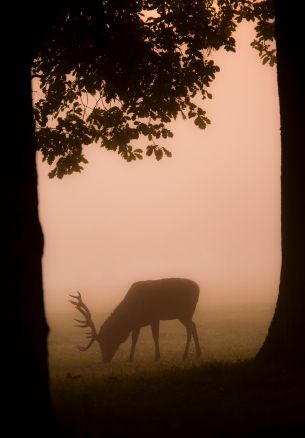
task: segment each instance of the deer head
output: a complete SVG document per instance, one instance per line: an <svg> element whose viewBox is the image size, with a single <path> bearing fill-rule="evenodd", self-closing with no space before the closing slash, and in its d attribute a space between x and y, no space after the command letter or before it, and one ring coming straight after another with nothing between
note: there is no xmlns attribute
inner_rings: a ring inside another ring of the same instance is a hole
<svg viewBox="0 0 305 438"><path fill-rule="evenodd" d="M122 342L121 339L117 339L116 333L111 334L114 335L108 337L104 330L101 329L99 334L96 331L95 326L92 320L91 314L88 308L84 303L81 296L80 292L77 292L77 295L70 295L70 297L74 299L70 301L83 316L85 320L74 319L78 324L75 325L75 327L88 328L91 330L86 333L86 337L90 339L88 345L84 347L82 346L78 346L78 349L83 352L89 349L95 340L98 342L102 356L103 362L107 363L111 361L118 348L120 343Z"/></svg>

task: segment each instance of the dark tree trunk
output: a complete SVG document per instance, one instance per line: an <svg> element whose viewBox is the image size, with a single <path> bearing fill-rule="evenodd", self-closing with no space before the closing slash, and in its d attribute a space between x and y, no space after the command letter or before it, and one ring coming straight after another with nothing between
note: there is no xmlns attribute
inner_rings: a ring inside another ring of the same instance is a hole
<svg viewBox="0 0 305 438"><path fill-rule="evenodd" d="M10 133L10 138L4 146L6 174L5 185L5 213L6 221L4 233L6 266L5 271L6 282L2 297L2 312L6 320L5 328L7 335L2 329L2 335L6 342L4 355L6 368L4 375L7 390L5 403L8 411L4 419L10 422L9 431L12 436L20 436L14 433L21 430L27 436L47 436L54 429L50 401L47 356L47 339L48 329L45 317L43 298L41 258L43 250L43 237L38 215L37 176L36 172L34 128L32 110L30 65L25 62L17 62L13 59L10 65L10 91L5 109L7 113L5 129Z"/></svg>
<svg viewBox="0 0 305 438"><path fill-rule="evenodd" d="M2 335L4 347L1 351L3 364L1 393L4 410L2 428L9 436L53 437L58 431L55 425L51 404L49 384L47 344L48 328L45 316L42 277L43 236L39 220L36 163L36 146L32 102L31 77L30 70L33 57L58 11L58 1L45 5L37 0L30 2L25 2L17 5L13 2L4 2L2 10L3 19L10 25L1 27L6 30L2 36L1 68L5 76L1 82L2 112L1 120L2 158L2 170L4 193L4 230L4 282L1 297Z"/></svg>
<svg viewBox="0 0 305 438"><path fill-rule="evenodd" d="M267 337L258 355L259 359L274 361L278 363L290 365L304 365L305 351L305 218L304 210L305 198L305 149L303 128L304 124L304 31L302 14L286 2L275 0L278 81L280 110L282 156L281 173L281 208L282 264L278 299L273 319L271 323Z"/></svg>

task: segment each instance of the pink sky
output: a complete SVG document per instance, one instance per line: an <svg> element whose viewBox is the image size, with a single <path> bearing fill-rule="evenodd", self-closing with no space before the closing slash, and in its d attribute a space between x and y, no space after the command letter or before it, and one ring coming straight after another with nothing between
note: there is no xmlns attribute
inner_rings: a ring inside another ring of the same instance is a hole
<svg viewBox="0 0 305 438"><path fill-rule="evenodd" d="M203 131L194 126L192 121L179 120L173 123L174 137L165 145L173 151L173 158L157 162L152 159L131 163L124 162L118 155L90 146L87 153L89 162L82 174L76 174L60 180L50 180L47 175L49 168L38 159L40 208L40 216L45 236L45 250L43 262L45 295L47 311L67 310L71 306L67 300L67 294L80 290L91 305L108 307L118 303L132 283L137 280L176 276L193 278L201 287L201 303L269 303L275 300L279 280L280 260L280 140L276 69L262 65L256 52L249 46L254 34L250 24L243 24L238 31L237 54L218 53L215 57L221 69L211 89L213 100L203 104L213 124Z"/></svg>

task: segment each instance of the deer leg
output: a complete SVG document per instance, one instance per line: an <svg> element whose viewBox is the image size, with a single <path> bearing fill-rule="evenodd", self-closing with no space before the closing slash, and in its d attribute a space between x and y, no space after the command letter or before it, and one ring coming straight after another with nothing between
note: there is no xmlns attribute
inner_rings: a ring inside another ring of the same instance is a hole
<svg viewBox="0 0 305 438"><path fill-rule="evenodd" d="M137 341L139 336L140 330L140 328L138 327L132 330L132 341L131 350L130 354L129 361L133 361L134 357L135 350Z"/></svg>
<svg viewBox="0 0 305 438"><path fill-rule="evenodd" d="M189 348L191 340L192 334L191 321L187 321L183 320L180 319L181 323L186 327L187 335L187 337L185 349L183 356L183 360L185 360L188 356Z"/></svg>
<svg viewBox="0 0 305 438"><path fill-rule="evenodd" d="M200 358L202 353L201 354L201 350L198 337L197 330L195 323L192 320L191 325L192 334L194 339L195 344L196 354L197 358Z"/></svg>
<svg viewBox="0 0 305 438"><path fill-rule="evenodd" d="M155 343L155 361L157 361L160 359L159 340L159 321L156 321L151 324L152 331L152 335Z"/></svg>

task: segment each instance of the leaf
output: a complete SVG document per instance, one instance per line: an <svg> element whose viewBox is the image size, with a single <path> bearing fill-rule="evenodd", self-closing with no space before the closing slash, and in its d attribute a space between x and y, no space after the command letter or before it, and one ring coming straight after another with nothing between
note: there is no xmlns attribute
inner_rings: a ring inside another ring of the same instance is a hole
<svg viewBox="0 0 305 438"><path fill-rule="evenodd" d="M194 120L194 122L196 125L197 126L201 129L205 129L206 127L206 123L203 117L199 116Z"/></svg>
<svg viewBox="0 0 305 438"><path fill-rule="evenodd" d="M195 117L196 116L196 112L192 111L189 111L188 113L188 117L191 118Z"/></svg>
<svg viewBox="0 0 305 438"><path fill-rule="evenodd" d="M154 151L156 159L159 161L162 159L163 155L163 151L160 149L155 149Z"/></svg>
<svg viewBox="0 0 305 438"><path fill-rule="evenodd" d="M206 112L201 109L203 108L198 107L197 112L198 115L204 115Z"/></svg>
<svg viewBox="0 0 305 438"><path fill-rule="evenodd" d="M171 151L170 151L164 147L162 147L162 148L164 152L167 157L172 157L172 155Z"/></svg>
<svg viewBox="0 0 305 438"><path fill-rule="evenodd" d="M156 147L152 145L148 145L150 146L147 146L146 150L146 154L147 156L151 156L152 155L155 148Z"/></svg>

